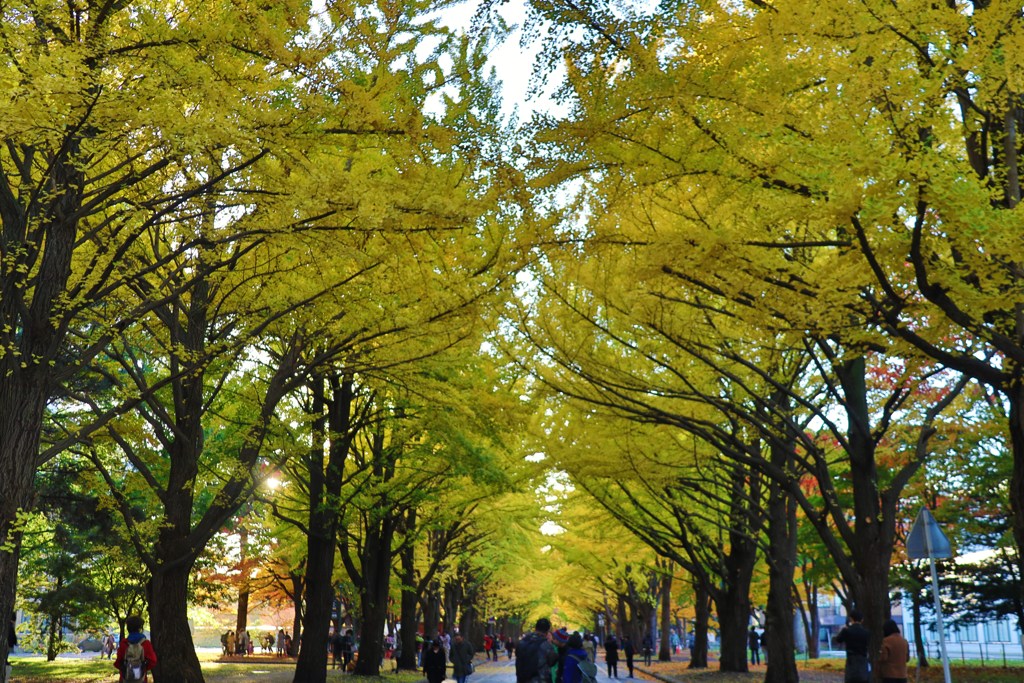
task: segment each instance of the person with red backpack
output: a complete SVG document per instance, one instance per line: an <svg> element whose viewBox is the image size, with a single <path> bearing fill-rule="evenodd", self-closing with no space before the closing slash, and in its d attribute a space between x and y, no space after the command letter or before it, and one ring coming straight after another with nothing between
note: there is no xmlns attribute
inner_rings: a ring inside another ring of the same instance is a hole
<svg viewBox="0 0 1024 683"><path fill-rule="evenodd" d="M144 624L142 617L137 615L127 617L125 624L129 634L120 641L116 657L113 664L120 674L119 682L124 683L135 683L148 681L148 672L157 664L157 656L151 643L142 631Z"/></svg>

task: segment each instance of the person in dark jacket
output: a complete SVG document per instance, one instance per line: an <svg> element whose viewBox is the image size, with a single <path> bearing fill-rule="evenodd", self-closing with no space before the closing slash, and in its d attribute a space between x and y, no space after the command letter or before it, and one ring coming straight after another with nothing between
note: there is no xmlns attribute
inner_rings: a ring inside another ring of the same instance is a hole
<svg viewBox="0 0 1024 683"><path fill-rule="evenodd" d="M452 665L453 676L458 683L466 683L467 677L473 673L473 667L472 663L475 652L473 647L468 641L464 640L461 633L456 633L453 640L449 654L449 658Z"/></svg>
<svg viewBox="0 0 1024 683"><path fill-rule="evenodd" d="M329 639L330 649L332 657L332 668L343 668L343 652L345 641L345 636L338 630L333 633Z"/></svg>
<svg viewBox="0 0 1024 683"><path fill-rule="evenodd" d="M341 646L342 670L348 672L354 657L355 639L354 632L351 628L346 630L341 639Z"/></svg>
<svg viewBox="0 0 1024 683"><path fill-rule="evenodd" d="M754 626L751 626L748 635L748 644L750 651L750 661L751 665L756 665L760 664L760 637Z"/></svg>
<svg viewBox="0 0 1024 683"><path fill-rule="evenodd" d="M551 680L550 669L558 660L557 650L551 642L550 621L546 618L539 618L536 623L535 630L523 636L518 643L516 649L516 675L517 683L547 683Z"/></svg>
<svg viewBox="0 0 1024 683"><path fill-rule="evenodd" d="M422 663L423 672L428 682L429 683L441 683L445 680L447 672L447 660L440 639L435 638L431 642L428 648L423 652Z"/></svg>
<svg viewBox="0 0 1024 683"><path fill-rule="evenodd" d="M848 624L834 637L834 642L845 645L846 651L846 661L844 677L844 683L870 683L870 679L868 659L868 649L870 637L869 631L862 625L863 615L858 609L851 609L848 615Z"/></svg>
<svg viewBox="0 0 1024 683"><path fill-rule="evenodd" d="M617 668L619 645L615 636L611 633L606 640L604 645L605 653L605 659L608 677L613 678L617 678Z"/></svg>
<svg viewBox="0 0 1024 683"><path fill-rule="evenodd" d="M653 634L649 632L644 636L642 644L642 652L645 666L651 666L654 646Z"/></svg>

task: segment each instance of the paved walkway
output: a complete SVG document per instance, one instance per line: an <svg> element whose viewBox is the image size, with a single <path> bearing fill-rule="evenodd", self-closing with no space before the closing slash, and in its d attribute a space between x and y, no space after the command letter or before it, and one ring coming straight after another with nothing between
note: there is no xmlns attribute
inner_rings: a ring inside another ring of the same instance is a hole
<svg viewBox="0 0 1024 683"><path fill-rule="evenodd" d="M663 683L675 683L679 681L696 681L712 678L716 681L722 681L725 676L730 681L754 681L763 680L766 665L753 666L748 674L722 674L718 672L717 662L712 662L711 669L696 671L685 671L685 665L689 660L688 655L676 655L671 663L654 662L650 667L634 664L635 679L627 678L624 660L620 660L618 667L619 675L617 679L608 677L602 656L599 652L597 666L598 670L597 681L604 683L631 683L635 681L659 681ZM515 662L504 657L499 662L481 660L479 657L474 661L475 671L467 683L515 683ZM800 671L800 683L841 683L843 679L842 670L836 671ZM446 683L454 681L450 677Z"/></svg>
<svg viewBox="0 0 1024 683"><path fill-rule="evenodd" d="M479 658L474 659L474 673L470 678L469 683L515 683L515 661L503 657L498 661L486 661ZM612 683L619 681L623 683L633 680L639 680L641 676L631 679L627 678L627 671L624 660L620 659L618 666L619 678L608 678L606 671L606 667L602 657L599 652L597 664L597 680ZM641 668L634 665L635 672L642 673ZM656 678L653 676L644 676L643 678Z"/></svg>

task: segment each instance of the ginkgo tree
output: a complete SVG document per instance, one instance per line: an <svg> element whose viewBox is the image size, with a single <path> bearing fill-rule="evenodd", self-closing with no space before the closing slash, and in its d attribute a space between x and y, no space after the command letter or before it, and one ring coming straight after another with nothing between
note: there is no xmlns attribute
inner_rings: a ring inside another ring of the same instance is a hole
<svg viewBox="0 0 1024 683"><path fill-rule="evenodd" d="M697 454L692 443L679 443L670 432L622 422L622 417L596 410L576 415L570 410L553 415L553 422L564 421L570 425L559 439L551 441L553 455L572 476L574 483L605 507L624 532L636 536L664 557L673 559L698 581L715 602L721 630L722 649L720 660L726 670L742 669L746 663L745 634L751 608L750 589L758 554L758 544L765 523L763 478L757 471L741 464L718 461L713 451L702 443Z"/></svg>
<svg viewBox="0 0 1024 683"><path fill-rule="evenodd" d="M915 355L899 358L908 347L886 346L883 336L845 325L823 338L813 327L829 322L804 300L769 299L782 274L802 267L800 260L756 263L743 248L728 254L712 243L709 253L685 251L697 238L716 239L701 221L685 212L674 211L668 201L686 199L671 188L653 193L598 178L589 185L583 201L593 202L587 235L576 244L550 249L542 275L543 295L537 313L525 311L523 330L542 352L536 373L558 391L595 408L590 423L607 415L681 428L728 458L766 476L770 559L769 628L781 634L792 634L789 596L795 563L796 503L826 544L858 606L880 623L888 609L887 583L899 494L927 457L935 421L966 383ZM720 211L736 225L755 227L765 217L745 210L746 196L729 206L700 203L701 210ZM915 432L887 471L878 466L886 442L905 420ZM791 648L784 646L769 658L769 677L792 681L796 674ZM727 640L730 666L746 668L741 638L745 620ZM577 419L558 426L561 431L595 433L587 421ZM823 495L812 502L800 482L812 476ZM820 423L829 438L821 442L808 427ZM880 382L872 372L891 367L894 377ZM690 271L685 259L709 260L702 269ZM808 281L805 290L829 294ZM712 267L711 258L731 268Z"/></svg>
<svg viewBox="0 0 1024 683"><path fill-rule="evenodd" d="M687 189L660 208L688 215L707 230L691 232L684 267L675 269L680 281L733 271L738 256L754 267L772 266L771 288L753 292L725 286L728 294L754 294L745 304L765 310L798 304L815 313L803 325L811 335L843 335L844 343L868 340L856 330L898 338L935 362L994 387L1004 404L1014 465L1010 498L1019 559L1024 557L1024 431L1021 426L1021 362L1024 358L1020 320L1020 162L1024 114L1019 75L1024 31L1018 5L1008 2L814 3L750 1L746 3L685 3L664 7L653 17L637 5L615 10L604 4L532 3L539 15L580 32L567 49L570 98L577 107L546 143L571 140L553 177L588 173L626 193L639 186L657 191ZM738 221L731 215L739 196L757 217ZM648 209L652 225L662 217Z"/></svg>
<svg viewBox="0 0 1024 683"><path fill-rule="evenodd" d="M566 49L568 114L556 121L550 116L538 136L543 185L578 178L583 188L573 223L552 239L579 245L573 256L602 254L584 274L602 293L624 311L639 311L656 332L672 322L671 305L743 318L758 334L777 334L785 346L812 350L847 412L839 441L848 449L855 524L832 552L841 567L848 547L856 565L843 570L844 578L880 632L889 555L893 549L892 510L903 481L915 471L914 459L927 455L931 416L924 413L914 458L903 460L899 476L879 480L875 454L889 424L922 377L938 372L932 391L942 397L959 382L944 366L980 379L983 367L1010 368L1013 351L978 342L1000 335L963 330L927 308L927 300L958 301L984 318L987 304L1006 308L1005 290L974 306L972 297L1006 277L982 277L982 262L1015 263L1007 229L1015 220L1005 204L988 205L1004 184L966 172L964 147L955 140L961 126L948 89L1015 40L1019 19L1008 6L891 6L869 3L852 12L840 3L812 7L793 3L708 4L677 6L656 15L555 2L534 4L544 17L579 30ZM973 35L968 25L980 21L985 33L1004 20L1015 29L982 47L944 52L956 36ZM869 372L888 363L904 366L904 373L887 403ZM947 231L952 215L965 217L968 206L980 207L976 216L991 229L968 244L976 229ZM653 360L673 357L684 335L677 332ZM609 268L606 254L618 249L625 265ZM567 343L567 368L578 362L577 349ZM605 389L621 385L622 377L609 373ZM961 57L973 65L951 77ZM998 111L1003 95L985 95ZM940 283L927 275L948 266ZM1013 144L1003 153L1009 162L1017 155ZM914 34L936 39L915 44ZM838 507L828 517L844 520Z"/></svg>
<svg viewBox="0 0 1024 683"><path fill-rule="evenodd" d="M308 22L308 12L299 2L270 8L250 3L217 2L171 9L164 3L136 2L66 5L31 0L4 5L0 42L6 58L2 67L0 178L0 396L0 482L0 610L11 610L18 556L16 516L30 506L35 468L72 443L88 438L107 418L138 403L138 394L103 413L99 420L42 447L40 441L49 408L84 387L78 380L83 368L95 361L115 338L132 330L165 300L137 295L177 258L217 239L198 232L188 210L200 196L213 205L247 189L239 176L268 157L273 146L298 119L282 96L282 70L269 55L290 42L295 27ZM177 237L143 260L152 232L177 228ZM181 272L167 288L187 291L191 274Z"/></svg>
<svg viewBox="0 0 1024 683"><path fill-rule="evenodd" d="M275 432L275 406L316 367L345 353L362 367L420 356L464 338L481 302L503 279L500 156L484 134L489 91L471 78L480 53L433 23L415 23L430 7L408 11L391 5L331 3L313 28L309 7L299 2L268 7L239 3L185 4L169 15L161 3L127 3L70 9L31 2L5 9L4 52L19 56L5 65L3 180L3 377L4 412L0 422L0 468L5 473L0 529L7 550L0 559L0 608L10 608L17 555L13 524L18 510L28 506L35 464L85 439L130 521L133 506L147 498L157 512L134 528L133 544L153 572L150 607L154 641L164 654L154 675L172 671L178 680L202 680L184 616L188 571L204 544L254 488L263 447ZM54 442L39 450L45 404L56 399ZM441 114L431 118L424 111L431 94L442 99ZM419 49L426 34L440 46L431 53Z"/></svg>

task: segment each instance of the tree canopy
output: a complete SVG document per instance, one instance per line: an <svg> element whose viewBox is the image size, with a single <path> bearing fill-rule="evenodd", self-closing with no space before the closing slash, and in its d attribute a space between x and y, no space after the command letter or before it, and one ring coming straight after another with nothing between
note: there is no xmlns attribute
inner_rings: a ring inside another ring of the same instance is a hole
<svg viewBox="0 0 1024 683"><path fill-rule="evenodd" d="M319 643L343 625L356 628L367 655L359 673L375 675L385 646L400 624L421 623L425 634L461 628L470 638L516 634L535 616L557 614L578 629L603 627L639 638L687 604L695 621L695 663L705 664L708 629L718 628L721 666L746 671L746 630L752 617L776 634L771 640L767 680L795 681L792 584L801 581L807 608L821 588L866 612L873 633L890 611L896 585L914 595L920 586L899 546L917 507L929 506L941 520L968 515L976 522L954 539L958 549L997 548L978 585L948 585L947 596L969 614L979 596L1024 619L1024 300L1021 299L1020 160L1024 38L1019 2L526 2L525 39L537 53L533 94L554 91L552 104L521 122L503 106L500 77L488 56L510 33L502 3L480 2L466 27L456 27L452 0L14 2L0 9L0 610L31 605L51 629L47 650L58 651L62 625L121 624L144 595L155 646L163 651L156 681L203 679L190 645L188 604L236 600L240 630L250 594L292 605L295 630ZM323 680L323 647L298 651L297 680ZM125 590L102 590L103 576L138 566ZM402 628L404 666L413 666L416 628ZM229 575L235 583L219 592L209 586ZM103 558L77 565L71 553Z"/></svg>

